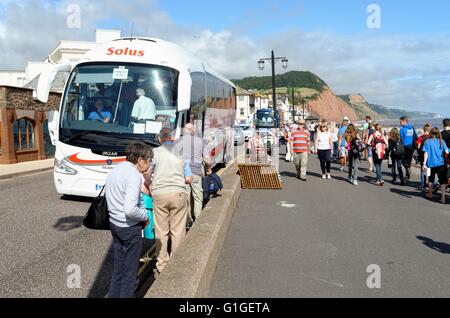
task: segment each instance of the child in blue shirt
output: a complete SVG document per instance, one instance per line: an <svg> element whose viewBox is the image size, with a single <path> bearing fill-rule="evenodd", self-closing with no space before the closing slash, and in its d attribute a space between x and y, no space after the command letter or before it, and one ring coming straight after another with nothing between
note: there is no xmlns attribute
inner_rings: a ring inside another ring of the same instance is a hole
<svg viewBox="0 0 450 318"><path fill-rule="evenodd" d="M436 127L431 130L429 139L428 139L423 147L424 155L424 170L431 169L431 174L429 177L429 192L426 196L430 199L434 198L433 197L433 185L436 175L438 176L439 182L441 186L441 203L445 204L446 198L446 187L448 183L447 171L446 167L445 158L445 154L448 155L449 151L446 144L443 140L439 128Z"/></svg>

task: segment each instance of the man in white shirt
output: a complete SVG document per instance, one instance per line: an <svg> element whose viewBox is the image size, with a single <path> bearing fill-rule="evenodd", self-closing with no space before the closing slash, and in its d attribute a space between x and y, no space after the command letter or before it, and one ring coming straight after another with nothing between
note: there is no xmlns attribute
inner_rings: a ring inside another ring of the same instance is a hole
<svg viewBox="0 0 450 318"><path fill-rule="evenodd" d="M133 120L137 121L144 120L156 120L156 107L152 99L145 96L146 92L140 88L136 90L136 94L138 97L134 104L132 112L132 116Z"/></svg>

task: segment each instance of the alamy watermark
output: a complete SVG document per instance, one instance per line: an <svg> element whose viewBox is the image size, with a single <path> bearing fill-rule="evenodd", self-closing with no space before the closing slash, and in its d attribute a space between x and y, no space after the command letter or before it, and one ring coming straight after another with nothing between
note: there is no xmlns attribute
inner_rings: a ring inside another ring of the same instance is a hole
<svg viewBox="0 0 450 318"><path fill-rule="evenodd" d="M381 287L381 270L380 266L375 264L372 264L367 267L367 273L369 273L369 276L367 277L366 284L369 289L380 289Z"/></svg>
<svg viewBox="0 0 450 318"><path fill-rule="evenodd" d="M68 15L66 20L66 24L69 29L80 29L81 27L81 7L77 4L71 4L67 6L66 14L67 13Z"/></svg>
<svg viewBox="0 0 450 318"><path fill-rule="evenodd" d="M376 4L370 4L367 8L367 13L369 13L369 15L366 22L367 22L367 27L370 29L381 29L382 26L381 9L380 5Z"/></svg>
<svg viewBox="0 0 450 318"><path fill-rule="evenodd" d="M66 281L68 289L80 289L81 287L81 268L79 265L75 264L70 264L67 268L65 272L69 274Z"/></svg>

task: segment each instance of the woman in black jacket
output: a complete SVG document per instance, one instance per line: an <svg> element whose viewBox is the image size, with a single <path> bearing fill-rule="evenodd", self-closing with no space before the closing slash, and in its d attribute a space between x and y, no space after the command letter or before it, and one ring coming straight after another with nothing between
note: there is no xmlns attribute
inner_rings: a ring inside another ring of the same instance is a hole
<svg viewBox="0 0 450 318"><path fill-rule="evenodd" d="M404 176L402 166L402 161L405 155L405 149L402 142L398 128L394 128L389 132L389 137L388 144L390 157L392 161L392 171L393 183L395 183L397 178L396 173L396 168L398 171L402 187L405 183L404 180Z"/></svg>

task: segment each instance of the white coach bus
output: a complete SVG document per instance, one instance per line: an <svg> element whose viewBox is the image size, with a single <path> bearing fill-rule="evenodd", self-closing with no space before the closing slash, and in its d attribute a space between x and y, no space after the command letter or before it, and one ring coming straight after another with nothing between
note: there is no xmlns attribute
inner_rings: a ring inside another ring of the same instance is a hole
<svg viewBox="0 0 450 318"><path fill-rule="evenodd" d="M105 182L108 172L125 159L125 150L130 143L137 141L144 141L158 147L158 133L162 127L172 127L178 139L182 133L182 129L186 123L190 122L194 124L199 135L203 136L206 146L214 165L224 163L232 157L234 140L233 134L236 108L236 90L233 83L211 69L201 61L175 44L157 39L143 38L123 38L105 44L91 51L76 65L54 65L40 76L37 89L37 98L45 104L48 100L51 84L58 72L70 72L61 101L60 110L51 114L49 120L49 130L52 141L56 146L54 173L54 181L58 193L62 194L95 197Z"/></svg>

